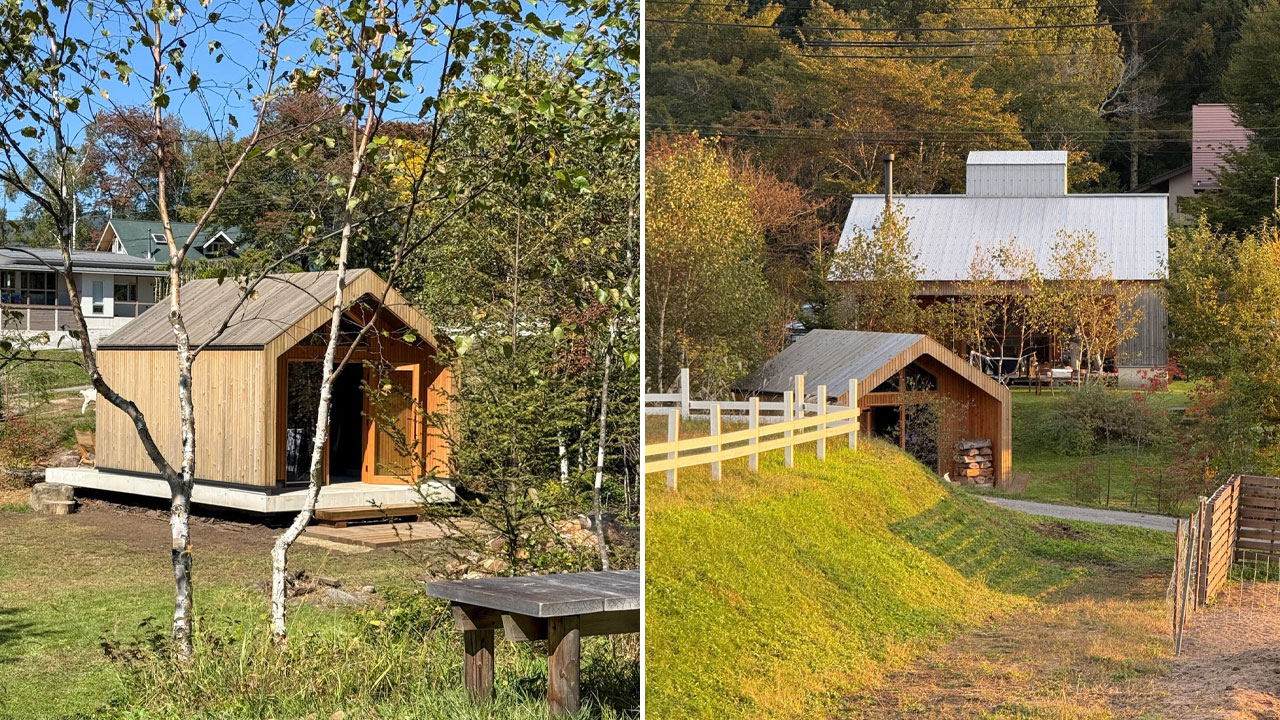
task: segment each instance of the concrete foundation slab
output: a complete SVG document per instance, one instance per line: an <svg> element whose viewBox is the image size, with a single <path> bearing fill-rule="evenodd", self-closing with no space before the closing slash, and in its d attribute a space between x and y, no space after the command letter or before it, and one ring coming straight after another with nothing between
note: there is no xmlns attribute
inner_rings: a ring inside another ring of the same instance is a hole
<svg viewBox="0 0 1280 720"><path fill-rule="evenodd" d="M406 504L422 502L443 503L456 500L453 485L444 481L432 481L421 486L421 492L413 486L343 483L322 487L317 503L319 509L361 506L376 503L380 505ZM196 483L192 493L192 504L206 505L264 514L296 512L302 508L306 493L305 489L290 490L273 494L239 488ZM158 478L84 468L67 467L47 469L46 482L67 484L74 487L160 498L170 498L168 484Z"/></svg>

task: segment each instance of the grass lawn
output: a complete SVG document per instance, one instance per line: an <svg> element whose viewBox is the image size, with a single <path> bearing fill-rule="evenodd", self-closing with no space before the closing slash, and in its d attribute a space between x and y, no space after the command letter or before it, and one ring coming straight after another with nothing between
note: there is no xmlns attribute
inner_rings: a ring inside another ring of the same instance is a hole
<svg viewBox="0 0 1280 720"><path fill-rule="evenodd" d="M14 381L22 385L37 384L46 389L52 389L89 385L89 378L81 366L74 363L80 360L80 353L76 350L40 350L33 354L40 362L28 362L16 361L4 369L0 373L10 374Z"/></svg>
<svg viewBox="0 0 1280 720"><path fill-rule="evenodd" d="M1164 570L1172 560L1169 535L1130 528L1046 521L1003 510L946 485L919 464L882 443L872 441L856 452L832 442L826 463L815 460L811 447L798 449L795 469L783 468L781 451L763 454L758 475L747 472L744 459L725 463L723 481L713 482L705 468L681 471L679 493L666 492L663 473L646 477L646 707L654 717L719 718L791 718L828 716L920 655L966 629L1003 617L1011 618L1051 596L1108 571L1142 575Z"/></svg>
<svg viewBox="0 0 1280 720"><path fill-rule="evenodd" d="M1013 471L1031 476L1025 493L1019 497L1031 500L1063 504L1098 506L1156 512L1154 501L1140 493L1134 495L1134 466L1164 467L1172 460L1168 455L1145 450L1139 454L1133 446L1116 444L1110 453L1104 451L1090 456L1065 455L1059 452L1051 432L1049 419L1072 390L1061 389L1052 394L1045 392L1039 395L1022 387L1012 390ZM1175 381L1168 392L1151 394L1148 400L1154 407L1169 408L1186 407L1190 402L1191 383ZM1097 502L1073 497L1071 477L1074 472L1087 470L1091 467L1102 488L1101 497ZM1110 501L1106 500L1108 484L1110 488Z"/></svg>
<svg viewBox="0 0 1280 720"><path fill-rule="evenodd" d="M490 708L473 707L466 699L461 677L461 639L442 605L421 596L421 565L409 554L381 551L353 554L300 545L291 553L291 567L342 580L344 588L374 584L379 600L371 609L359 610L299 606L291 611L292 636L287 652L277 652L269 643L267 594L253 583L269 579L269 547L276 531L252 524L194 522L196 608L200 623L196 660L184 677L146 654L153 632L162 638L173 610L167 517L160 513L125 513L104 503L89 503L75 516L47 517L0 507L0 719L31 720L77 717L146 720L333 717L360 718L544 718L546 664L540 648L499 642L497 649L498 698ZM583 692L586 715L609 718L638 714L638 646L633 638L584 640ZM101 645L105 639L124 652L141 651L143 659L132 666L109 662Z"/></svg>

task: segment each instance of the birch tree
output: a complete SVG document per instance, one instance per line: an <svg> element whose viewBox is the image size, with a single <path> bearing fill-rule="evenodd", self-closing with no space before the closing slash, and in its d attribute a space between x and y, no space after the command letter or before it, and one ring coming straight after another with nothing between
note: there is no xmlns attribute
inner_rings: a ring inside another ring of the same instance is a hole
<svg viewBox="0 0 1280 720"><path fill-rule="evenodd" d="M322 463L334 379L350 362L363 337L375 331L376 312L365 321L344 348L338 330L351 301L345 295L345 275L352 252L360 243L387 260L384 270L388 291L442 231L457 224L472 206L487 203L497 183L520 184L549 175L568 188L589 192L591 182L584 171L555 165L554 145L570 132L592 127L598 133L615 134L619 126L613 95L620 87L635 87L638 35L634 2L565 2L559 6L566 19L553 19L522 11L520 4L470 0L443 7L435 2L396 4L382 0L371 6L354 3L341 12L323 7L315 17L324 37L315 41L333 60L331 67L315 69L314 80L341 100L352 138L351 162L338 190L344 207L335 259L335 294L326 345L305 505L272 547L272 632L279 644L287 643L286 586L289 550L312 518L325 475ZM422 102L412 115L422 141L394 141L380 133L386 112L400 112L407 98ZM382 234L370 234L363 221L384 211L371 206L375 188L389 183L402 189ZM423 456L410 456L418 482L428 475ZM554 58L547 72L529 72L523 68L542 58ZM513 306L513 339L523 331ZM375 308L385 304L386 292L372 302ZM419 56L429 50L437 53L426 63ZM428 74L433 93L422 93Z"/></svg>
<svg viewBox="0 0 1280 720"><path fill-rule="evenodd" d="M0 134L0 178L10 190L41 208L56 230L62 255L61 273L69 296L80 360L100 398L123 411L131 419L146 453L170 489L171 554L176 595L172 630L177 656L184 660L192 655L193 591L189 515L195 468L196 433L191 393L193 365L201 347L193 347L186 328L181 299L183 270L188 252L240 170L259 150L262 117L268 103L281 84L280 51L288 36L286 20L292 1L253 3L246 12L234 3L191 5L163 0L109 3L101 8L62 1L26 8L7 3L0 11L0 30L9 38L0 57L0 99L4 122ZM176 382L181 416L180 458L167 458L138 405L114 389L99 371L74 280L74 255L79 205L70 184L80 161L76 145L95 109L118 107L105 86L112 80L127 93L139 90L148 97L155 193L147 195L160 217L169 254L169 315L178 361L177 378L156 380ZM199 214L194 229L187 237L175 237L167 191L171 167L171 133L166 133L174 91L207 107L222 107L233 100L246 103L256 117L239 152L227 158L221 188ZM255 34L245 41L260 57L238 83L209 92L202 89L198 65L222 61L219 23L225 15L257 25ZM209 38L206 55L191 58L186 51L199 38Z"/></svg>

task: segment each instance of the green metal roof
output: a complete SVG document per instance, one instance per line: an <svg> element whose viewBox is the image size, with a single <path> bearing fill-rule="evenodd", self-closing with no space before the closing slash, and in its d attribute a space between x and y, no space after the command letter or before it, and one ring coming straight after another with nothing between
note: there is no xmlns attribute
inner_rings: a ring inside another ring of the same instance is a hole
<svg viewBox="0 0 1280 720"><path fill-rule="evenodd" d="M169 254L167 245L163 243L157 244L154 238L155 234L163 236L163 224L157 220L130 220L112 219L109 223L115 230L116 236L123 246L127 254L134 257L150 258L161 264L168 262ZM235 244L240 234L239 228L230 228L222 229L206 227L197 237L188 254L188 258L197 260L205 258L203 247L221 232ZM176 241L182 244L196 227L194 223L184 223L172 222L170 226Z"/></svg>

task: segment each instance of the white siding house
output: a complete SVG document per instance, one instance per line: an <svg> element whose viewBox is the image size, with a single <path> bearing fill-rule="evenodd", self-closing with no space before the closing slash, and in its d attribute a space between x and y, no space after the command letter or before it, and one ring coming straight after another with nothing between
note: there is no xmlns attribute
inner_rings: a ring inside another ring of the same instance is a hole
<svg viewBox="0 0 1280 720"><path fill-rule="evenodd" d="M76 328L70 300L61 271L63 261L60 250L41 248L0 248L0 309L4 310L3 330L23 333L30 337L48 333L50 346L68 347L67 332ZM93 342L121 327L157 302L157 279L167 276L153 261L113 253L73 252L73 273L81 307Z"/></svg>

